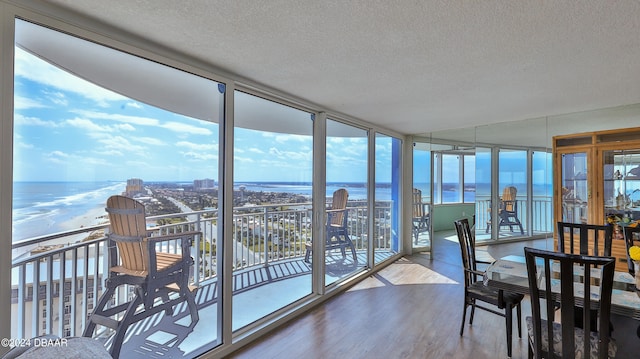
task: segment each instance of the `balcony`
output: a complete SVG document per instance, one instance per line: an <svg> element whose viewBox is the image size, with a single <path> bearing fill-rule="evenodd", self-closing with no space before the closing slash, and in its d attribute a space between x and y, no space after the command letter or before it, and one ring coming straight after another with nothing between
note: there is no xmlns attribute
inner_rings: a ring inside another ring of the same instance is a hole
<svg viewBox="0 0 640 359"><path fill-rule="evenodd" d="M89 316L104 289L108 263L105 232L109 226L105 224L26 240L13 244L14 259L12 266L12 338L28 338L52 333L61 337L81 336ZM304 261L307 241L311 239L311 203L261 206L234 208L232 235L233 257L233 331L238 330L311 293L311 264ZM185 303L176 307L172 317L162 312L136 323L130 327L122 349L129 357L146 356L153 352L159 355L194 356L216 347L218 340L218 307L220 290L217 273L218 265L216 256L217 210L206 210L149 217L148 221L158 235L193 230L201 231L202 235L197 237L191 252L195 262L190 280L199 286L196 297L201 319L192 331L187 329L190 320ZM349 233L355 245L359 266L368 261L367 250L369 246L366 233L368 213L365 203L349 202ZM378 202L375 211L375 262L384 261L395 253L391 246L391 208L388 203ZM327 251L325 281L331 283L346 277L358 269L350 255L345 258L337 251ZM127 302L134 292L132 287L121 289L112 305ZM113 332L105 329L96 335L108 348ZM168 243L163 250L177 251L179 247L176 243ZM182 218L182 222L157 225L176 218Z"/></svg>

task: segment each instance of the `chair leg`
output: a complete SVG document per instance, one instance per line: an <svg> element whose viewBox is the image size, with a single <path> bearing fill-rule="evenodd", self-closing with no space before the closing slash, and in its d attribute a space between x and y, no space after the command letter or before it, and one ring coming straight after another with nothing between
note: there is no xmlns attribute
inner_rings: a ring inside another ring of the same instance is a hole
<svg viewBox="0 0 640 359"><path fill-rule="evenodd" d="M133 319L136 312L138 306L143 303L142 298L137 294L129 304L125 313L119 324L113 339L111 346L110 352L111 356L115 359L119 358L119 355L126 332L129 326L133 323Z"/></svg>
<svg viewBox="0 0 640 359"><path fill-rule="evenodd" d="M358 261L354 244L350 241L350 246L354 262L355 263L359 262Z"/></svg>
<svg viewBox="0 0 640 359"><path fill-rule="evenodd" d="M110 300L114 293L117 286L111 286L107 285L107 289L102 295L99 301L93 311L87 322L87 325L83 333L83 337L92 337L97 323L92 320L94 315L103 315L105 306L110 302Z"/></svg>
<svg viewBox="0 0 640 359"><path fill-rule="evenodd" d="M522 338L522 324L521 305L519 302L516 307L517 313L517 318L518 334L519 338Z"/></svg>
<svg viewBox="0 0 640 359"><path fill-rule="evenodd" d="M471 304L470 303L471 307L470 319L469 324L472 326L475 313L476 304L475 299L472 299Z"/></svg>
<svg viewBox="0 0 640 359"><path fill-rule="evenodd" d="M187 304L190 312L191 318L191 323L190 327L194 327L195 325L199 320L199 314L197 306L195 300L195 296L193 292L189 290L188 286L187 286L185 294Z"/></svg>
<svg viewBox="0 0 640 359"><path fill-rule="evenodd" d="M464 302L463 311L462 321L460 331L460 336L464 335L463 334L465 324L467 307L468 305L466 298L465 298Z"/></svg>
<svg viewBox="0 0 640 359"><path fill-rule="evenodd" d="M505 310L506 325L507 345L508 357L510 358L512 354L512 311L513 307L511 303L508 303Z"/></svg>
<svg viewBox="0 0 640 359"><path fill-rule="evenodd" d="M311 246L313 245L309 242L308 241L305 245L306 248L304 261L307 263L310 263L309 259L312 251Z"/></svg>

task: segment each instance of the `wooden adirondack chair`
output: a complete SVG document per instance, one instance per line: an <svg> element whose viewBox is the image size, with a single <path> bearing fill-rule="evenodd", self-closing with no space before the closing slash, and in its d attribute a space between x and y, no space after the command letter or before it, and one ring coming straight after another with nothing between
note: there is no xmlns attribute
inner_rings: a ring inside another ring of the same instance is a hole
<svg viewBox="0 0 640 359"><path fill-rule="evenodd" d="M333 198L331 208L327 210L327 214L325 250L340 249L343 257L346 257L346 248L350 248L355 263L357 260L355 246L349 236L348 231L348 211L347 207L348 193L347 189L338 189L333 194ZM309 262L312 246L311 242L307 242L306 248L305 261Z"/></svg>
<svg viewBox="0 0 640 359"><path fill-rule="evenodd" d="M199 320L194 293L196 288L189 285L189 271L193 263L190 253L192 240L200 232L185 232L168 235L149 237L146 227L145 209L143 204L133 199L122 196L112 196L107 201L107 211L109 215L110 223L108 238L110 268L106 288L88 321L83 336L92 337L97 325L114 329L115 334L109 351L114 358L118 357L127 328L134 323L162 311L169 315L173 315L173 306L186 301L191 315L191 330ZM117 288L124 285L135 286L134 296L131 301L114 306L110 305ZM170 253L160 251L161 247L168 248L167 240L173 245L179 246L180 250ZM144 307L139 310L140 304Z"/></svg>
<svg viewBox="0 0 640 359"><path fill-rule="evenodd" d="M428 211L428 205L422 202L422 191L414 187L413 192L413 205L412 226L414 238L414 244L417 244L419 239L419 234L425 232L429 232L430 219L430 215Z"/></svg>

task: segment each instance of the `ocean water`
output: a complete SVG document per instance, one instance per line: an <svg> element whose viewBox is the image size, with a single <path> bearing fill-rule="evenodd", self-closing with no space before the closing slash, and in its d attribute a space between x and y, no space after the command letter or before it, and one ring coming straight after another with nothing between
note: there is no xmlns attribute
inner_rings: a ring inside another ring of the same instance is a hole
<svg viewBox="0 0 640 359"><path fill-rule="evenodd" d="M236 190L241 186L245 186L246 190L258 192L262 191L267 192L292 193L307 196L311 201L312 187L311 183L274 182L272 183L250 182L238 182L233 185ZM341 188L346 188L349 194L349 200L363 200L367 198L367 186L363 183L334 183L327 183L326 192L326 198L332 197L333 192ZM391 189L389 184L382 184L376 188L376 199L381 200L391 200Z"/></svg>
<svg viewBox="0 0 640 359"><path fill-rule="evenodd" d="M127 183L121 182L13 182L13 204L12 208L13 218L12 226L13 232L13 242L42 235L54 233L65 230L62 225L74 217L80 216L97 207L104 206L109 196L122 193Z"/></svg>
<svg viewBox="0 0 640 359"><path fill-rule="evenodd" d="M104 206L108 197L115 194L121 194L126 188L126 182L13 182L13 219L12 226L14 242L39 236L60 232L69 229L64 227L64 223L89 211ZM311 199L312 188L311 184L290 183L285 182L275 183L247 183L235 183L235 189L242 185L249 191L280 192L293 193L307 196ZM332 193L339 188L348 188L350 200L359 200L367 198L367 190L365 184L351 183L329 183L327 187L327 197L331 197ZM391 200L391 190L388 184L377 187L376 196L379 200Z"/></svg>

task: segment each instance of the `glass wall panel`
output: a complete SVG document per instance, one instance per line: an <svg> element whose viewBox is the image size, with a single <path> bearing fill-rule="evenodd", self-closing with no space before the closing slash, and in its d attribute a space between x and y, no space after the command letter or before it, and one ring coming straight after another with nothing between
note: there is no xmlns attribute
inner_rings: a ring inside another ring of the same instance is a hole
<svg viewBox="0 0 640 359"><path fill-rule="evenodd" d="M461 160L461 156L457 154L441 154L442 162L442 172L441 193L442 199L441 203L458 203L462 202L462 191Z"/></svg>
<svg viewBox="0 0 640 359"><path fill-rule="evenodd" d="M361 269L367 264L369 241L368 185L367 181L368 167L368 135L367 131L328 118L326 129L326 179L327 215L328 219L325 243L326 247L325 256L325 284L329 285L348 276ZM340 194L339 190L346 190L347 198L346 204L337 203L344 198Z"/></svg>
<svg viewBox="0 0 640 359"><path fill-rule="evenodd" d="M476 199L475 211L476 223L475 221L476 239L480 241L490 239L491 235L491 191L493 179L492 176L492 152L491 148L481 147L476 147L475 162L475 182L476 186L475 201Z"/></svg>
<svg viewBox="0 0 640 359"><path fill-rule="evenodd" d="M374 242L375 264L382 262L393 254L398 252L400 248L399 225L399 208L401 173L400 174L401 150L401 140L378 133L376 133L375 144L375 178L376 182L374 214Z"/></svg>
<svg viewBox="0 0 640 359"><path fill-rule="evenodd" d="M527 216L527 204L528 182L527 172L528 162L527 151L521 150L499 149L499 171L498 175L500 200L498 204L499 218L491 223L498 226L499 237L523 236L526 232Z"/></svg>
<svg viewBox="0 0 640 359"><path fill-rule="evenodd" d="M312 215L311 197L312 179L313 116L309 113L236 90L234 97L235 114L234 131L234 203L233 238L232 242L234 259L233 267L234 279L233 308L233 331L241 328L311 293L311 265L305 259L307 243L312 241L311 219Z"/></svg>
<svg viewBox="0 0 640 359"><path fill-rule="evenodd" d="M466 203L471 203L475 202L475 196L476 192L475 179L476 175L475 174L475 155L463 155L464 167L464 177L463 175L464 182L463 201Z"/></svg>
<svg viewBox="0 0 640 359"><path fill-rule="evenodd" d="M412 215L412 244L414 249L424 251L431 251L431 229L430 231L431 214L431 144L424 142L415 142L413 148L413 188L414 193Z"/></svg>
<svg viewBox="0 0 640 359"><path fill-rule="evenodd" d="M532 234L536 235L552 233L554 229L553 217L552 186L553 182L552 161L553 157L551 153L544 151L533 151L532 158L532 187L533 191L532 200Z"/></svg>
<svg viewBox="0 0 640 359"><path fill-rule="evenodd" d="M152 236L195 230L199 232L188 254L195 260L188 280L200 286L197 293L215 293L209 296L196 295L200 319L190 331L184 330L191 322L186 305L176 309L174 314L157 317L153 325L127 336L120 352L132 351L143 342L167 348L166 356L198 356L220 342L217 289L218 263L217 247L219 122L223 121L224 85L195 75L20 20L16 20L14 96L13 223L12 338L30 338L38 335L81 336L88 317L97 306L109 272L105 236L109 219L104 209L108 197L116 194L132 198L144 205L147 229ZM133 285L119 287L107 306L125 304L135 295ZM155 247L159 251L183 252L180 239ZM166 342L154 335L160 329L181 345L166 347ZM100 328L94 335L106 338L114 332ZM190 102L205 98L207 103Z"/></svg>
<svg viewBox="0 0 640 359"><path fill-rule="evenodd" d="M433 189L432 187L433 203L438 204L442 203L443 175L442 162L442 153L433 151L433 165L432 169L433 173Z"/></svg>

